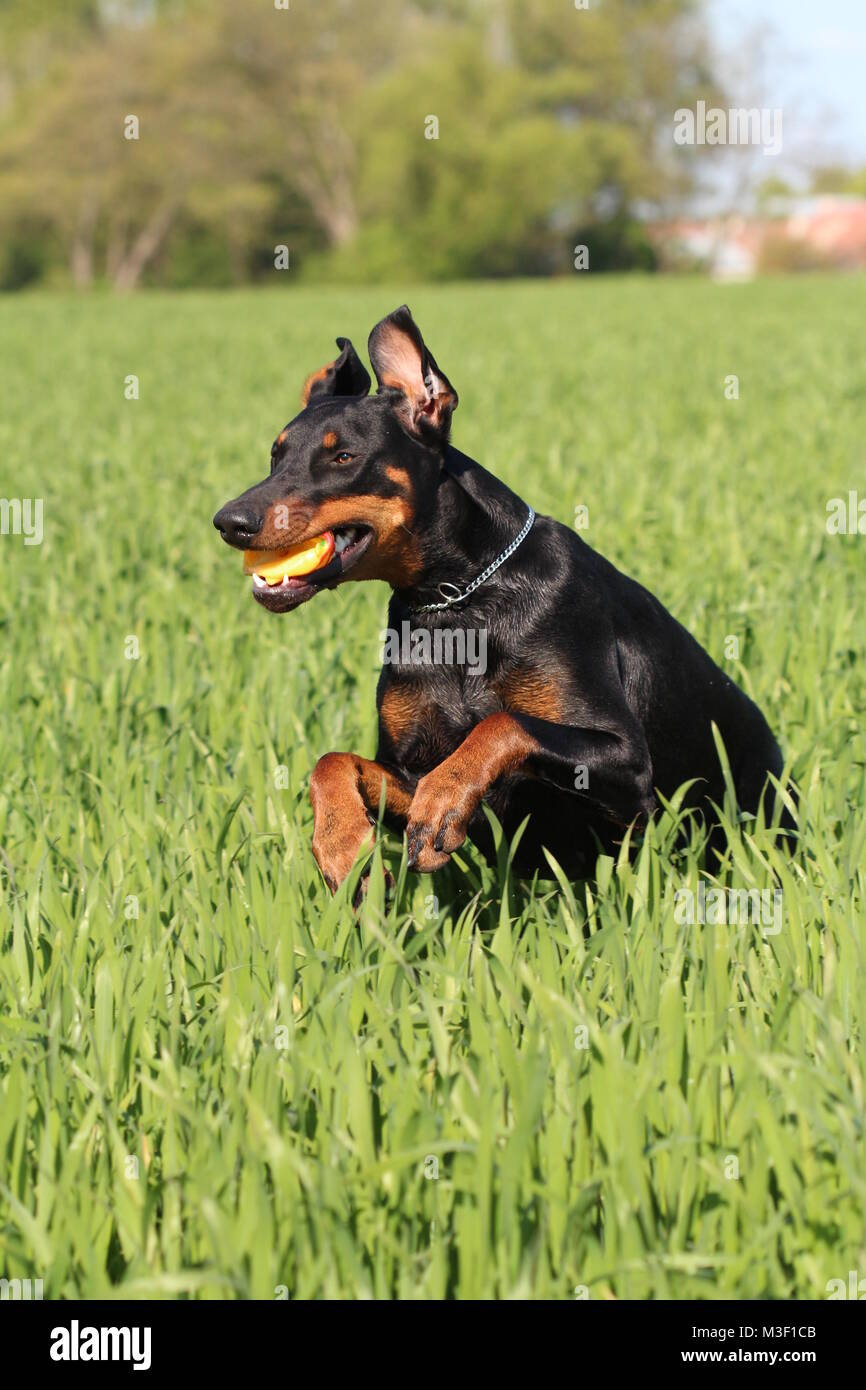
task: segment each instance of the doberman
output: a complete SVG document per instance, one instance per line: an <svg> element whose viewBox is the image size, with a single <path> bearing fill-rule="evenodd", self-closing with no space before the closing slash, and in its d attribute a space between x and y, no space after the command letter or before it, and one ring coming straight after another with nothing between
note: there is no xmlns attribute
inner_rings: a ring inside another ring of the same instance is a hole
<svg viewBox="0 0 866 1390"><path fill-rule="evenodd" d="M721 733L741 811L771 815L770 775L781 776L783 756L761 712L651 593L623 574L564 525L534 513L518 495L448 443L457 394L431 354L405 305L375 326L368 344L379 393L349 340L337 339L340 355L305 382L302 411L279 433L271 452L271 475L219 510L213 521L228 544L275 561L288 549L330 532L331 558L312 571L279 578L279 563L267 564L267 579L253 571L253 597L272 613L285 613L346 580L383 580L392 587L388 629L411 634L381 671L377 693L379 728L376 761L352 753L328 753L317 762L309 787L314 813L313 852L329 887L335 891L367 844L381 803L386 823L406 832L410 865L421 871L438 870L469 835L489 855L493 841L480 803L489 804L510 838L529 815L514 861L518 874L550 876L544 846L572 878L592 872L599 851L612 852L630 825L640 831L657 807L656 792L669 799L683 783L692 782L684 804L702 809L709 827L725 786L712 726ZM454 627L486 636L486 669L430 658L430 638L454 638Z"/></svg>

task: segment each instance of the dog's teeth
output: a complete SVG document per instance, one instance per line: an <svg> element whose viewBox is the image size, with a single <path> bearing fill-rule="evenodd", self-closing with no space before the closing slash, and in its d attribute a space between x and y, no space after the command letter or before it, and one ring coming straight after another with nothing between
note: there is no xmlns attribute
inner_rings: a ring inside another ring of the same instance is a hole
<svg viewBox="0 0 866 1390"><path fill-rule="evenodd" d="M266 582L260 575L253 573L253 586L260 589L268 587Z"/></svg>
<svg viewBox="0 0 866 1390"><path fill-rule="evenodd" d="M350 544L354 537L353 528L346 528L336 533L335 538L335 553L339 554Z"/></svg>
<svg viewBox="0 0 866 1390"><path fill-rule="evenodd" d="M280 587L285 587L283 588L289 587L290 581L288 576L284 575L282 579Z"/></svg>

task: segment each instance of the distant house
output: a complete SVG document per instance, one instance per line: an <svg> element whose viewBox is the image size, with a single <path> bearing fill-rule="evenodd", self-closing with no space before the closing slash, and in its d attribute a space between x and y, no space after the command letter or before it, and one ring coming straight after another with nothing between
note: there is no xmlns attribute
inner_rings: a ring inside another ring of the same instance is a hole
<svg viewBox="0 0 866 1390"><path fill-rule="evenodd" d="M704 269L719 280L748 279L763 270L829 267L850 270L866 269L866 199L846 196L822 196L799 199L775 200L761 217L748 218L740 215L702 219L680 219L651 225L647 230L665 268L692 264Z"/></svg>
<svg viewBox="0 0 866 1390"><path fill-rule="evenodd" d="M804 242L824 254L838 267L853 269L866 269L866 199L840 196L810 199L793 210L787 221L787 232L790 237Z"/></svg>

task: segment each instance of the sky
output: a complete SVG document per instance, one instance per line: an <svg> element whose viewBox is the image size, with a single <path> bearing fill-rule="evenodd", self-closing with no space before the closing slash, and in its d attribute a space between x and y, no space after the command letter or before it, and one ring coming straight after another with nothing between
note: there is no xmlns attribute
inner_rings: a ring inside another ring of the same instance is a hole
<svg viewBox="0 0 866 1390"><path fill-rule="evenodd" d="M811 163L840 163L866 168L866 0L709 0L708 12L716 41L727 57L726 74L733 105L782 107L784 115L784 147L771 172L787 177ZM757 30L766 30L763 42L756 41ZM756 100L755 86L763 89Z"/></svg>

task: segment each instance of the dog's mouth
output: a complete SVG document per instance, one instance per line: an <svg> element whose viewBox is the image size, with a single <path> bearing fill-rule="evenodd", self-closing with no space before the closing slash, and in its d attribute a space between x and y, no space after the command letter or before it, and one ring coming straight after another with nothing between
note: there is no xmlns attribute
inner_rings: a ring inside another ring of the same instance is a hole
<svg viewBox="0 0 866 1390"><path fill-rule="evenodd" d="M373 541L374 534L371 528L358 524L338 527L283 550L249 550L244 552L244 571L252 576L252 591L254 598L271 612L280 613L288 611L307 601L322 589L336 587L358 563Z"/></svg>

